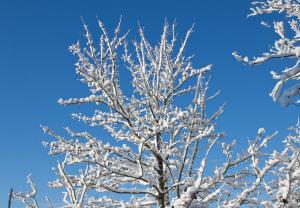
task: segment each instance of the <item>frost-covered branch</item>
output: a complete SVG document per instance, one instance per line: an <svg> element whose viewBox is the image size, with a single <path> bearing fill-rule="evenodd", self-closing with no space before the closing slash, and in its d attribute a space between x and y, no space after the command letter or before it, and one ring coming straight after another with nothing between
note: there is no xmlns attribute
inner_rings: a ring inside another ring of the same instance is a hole
<svg viewBox="0 0 300 208"><path fill-rule="evenodd" d="M251 12L249 16L254 16L262 14L271 13L284 13L288 17L289 21L274 21L274 30L280 38L275 42L268 52L263 53L262 55L251 60L247 57L240 56L237 52L233 52L233 56L238 60L247 64L251 65L255 65L264 63L273 59L283 59L292 58L296 60L296 64L283 70L281 74L278 74L278 72L271 71L273 79L278 80L277 84L275 86L270 94L274 101L279 103L284 106L287 106L292 103L298 105L298 99L296 98L300 92L300 87L299 83L293 85L293 86L286 89L283 89L286 83L292 80L299 80L300 74L299 61L300 53L300 49L299 45L300 37L299 21L300 13L300 2L296 0L267 0L263 1L255 1L251 4L255 7L251 8Z"/></svg>
<svg viewBox="0 0 300 208"><path fill-rule="evenodd" d="M25 204L26 208L39 208L40 206L38 205L36 197L37 193L37 189L33 181L32 180L31 175L28 175L27 178L27 182L30 186L31 188L31 192L13 192L12 197L15 199L19 200Z"/></svg>
<svg viewBox="0 0 300 208"><path fill-rule="evenodd" d="M205 156L202 160L196 179L190 183L180 197L174 201L173 206L182 208L187 207L208 207L211 205L222 207L239 207L245 204L250 205L262 203L260 199L249 201L249 198L257 195L263 186L262 181L266 174L270 174L270 170L276 166L281 161L277 157L276 153L270 154L268 161L265 157L269 154L263 152L262 149L267 146L267 144L276 134L276 133L270 136L264 136L264 130L260 129L257 138L249 142L249 147L245 153L238 153L236 157L233 156L232 149L235 145L235 142L228 144L222 143L223 152L227 159L223 165L215 168L214 174L204 175L204 171L207 165L209 153L217 140L215 139L211 141L209 147L207 148ZM259 163L259 159L262 159L262 163L264 163L264 167L260 167ZM242 166L246 166L246 168L239 169ZM252 170L248 169L250 166ZM249 181L247 180L253 178Z"/></svg>

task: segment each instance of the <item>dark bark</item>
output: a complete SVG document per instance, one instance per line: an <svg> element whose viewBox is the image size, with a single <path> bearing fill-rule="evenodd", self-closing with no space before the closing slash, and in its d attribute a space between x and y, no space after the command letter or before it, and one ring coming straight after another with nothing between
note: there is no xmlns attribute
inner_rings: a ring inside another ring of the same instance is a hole
<svg viewBox="0 0 300 208"><path fill-rule="evenodd" d="M8 208L11 208L11 205L13 193L13 189L11 188L10 190L8 202Z"/></svg>
<svg viewBox="0 0 300 208"><path fill-rule="evenodd" d="M165 184L164 169L164 165L163 160L160 155L156 155L156 157L158 164L158 169L157 174L158 172L158 177L159 187L162 192L164 192L165 188ZM166 203L165 200L165 193L159 193L157 200L158 202L158 207L161 208L165 208ZM157 148L160 152L161 149L161 147L162 141L161 134L158 134L156 140L157 138Z"/></svg>

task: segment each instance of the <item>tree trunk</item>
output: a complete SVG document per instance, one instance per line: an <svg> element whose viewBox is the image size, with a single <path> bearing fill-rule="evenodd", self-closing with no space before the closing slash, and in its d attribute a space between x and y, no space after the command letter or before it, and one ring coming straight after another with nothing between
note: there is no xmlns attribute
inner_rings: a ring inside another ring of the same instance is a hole
<svg viewBox="0 0 300 208"><path fill-rule="evenodd" d="M160 187L161 191L164 191L165 189L165 183L163 169L163 162L162 158L158 157L160 158L157 158L158 162L158 166L159 168L158 172L159 178L158 177L159 183L159 189ZM159 208L165 208L165 194L161 193L160 193L158 198L158 202Z"/></svg>
<svg viewBox="0 0 300 208"><path fill-rule="evenodd" d="M165 188L164 168L164 165L163 160L160 155L157 155L156 157L158 164L158 169L157 174L158 172L158 177L159 187L162 192L164 192ZM161 208L165 208L165 194L163 193L159 193L158 199L158 207ZM157 148L160 152L162 140L161 138L161 134L159 134L156 136L157 142Z"/></svg>
<svg viewBox="0 0 300 208"><path fill-rule="evenodd" d="M8 204L8 208L11 208L11 205L13 193L13 189L11 188L9 195Z"/></svg>

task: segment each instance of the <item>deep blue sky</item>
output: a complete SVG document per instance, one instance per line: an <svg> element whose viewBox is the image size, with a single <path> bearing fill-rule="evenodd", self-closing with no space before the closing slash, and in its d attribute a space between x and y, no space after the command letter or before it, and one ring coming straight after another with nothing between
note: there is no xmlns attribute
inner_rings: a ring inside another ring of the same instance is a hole
<svg viewBox="0 0 300 208"><path fill-rule="evenodd" d="M75 59L67 50L70 44L82 39L83 33L82 23L80 17L82 16L93 33L97 32L96 16L103 20L106 26L111 30L122 13L124 31L131 27L131 38L136 34L136 27L138 22L145 26L146 34L154 41L159 39L159 35L165 18L171 21L176 19L178 26L178 32L182 34L190 26L195 22L195 31L192 35L186 54L195 54L194 65L200 66L212 63L214 65L211 86L212 90L221 89L221 95L212 106L216 106L226 102L225 112L218 122L220 129L225 131L229 139L238 138L240 143L246 143L248 138L255 135L258 128L264 126L270 132L277 130L285 133L285 129L296 122L299 108L294 107L284 108L273 102L268 95L274 84L269 73L269 69L278 69L280 62L275 62L251 68L235 61L231 55L233 49L248 55L258 55L262 52L266 51L276 37L271 29L266 29L259 24L263 17L246 18L250 5L250 0L241 1L233 0L220 1L202 0L166 0L162 1L156 0L147 1L135 0L85 0L0 0L0 93L1 97L0 108L0 135L1 139L0 152L0 207L7 206L7 194L10 188L24 189L27 173L33 173L33 177L42 191L46 190L46 182L55 176L50 172L56 161L47 155L47 150L40 143L45 138L39 127L40 124L48 125L56 130L61 131L61 127L66 126L81 128L78 124L70 118L70 112L79 112L80 108L71 108L59 106L56 101L61 97L67 98L74 96L87 95L87 88L78 81L73 66Z"/></svg>

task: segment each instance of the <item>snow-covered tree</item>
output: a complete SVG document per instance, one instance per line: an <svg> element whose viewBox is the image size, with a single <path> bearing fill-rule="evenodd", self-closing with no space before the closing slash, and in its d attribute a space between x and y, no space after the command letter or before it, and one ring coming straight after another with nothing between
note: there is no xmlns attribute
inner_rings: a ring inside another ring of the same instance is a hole
<svg viewBox="0 0 300 208"><path fill-rule="evenodd" d="M253 7L249 16L253 16L272 13L284 13L287 19L283 21L274 21L274 31L278 34L278 38L268 52L262 54L262 55L251 60L247 57L242 57L236 52L233 53L236 59L251 65L255 65L264 63L273 59L289 59L291 58L295 60L295 64L286 68L280 73L273 71L271 71L272 78L278 81L270 94L274 101L279 103L284 106L288 106L290 104L294 104L299 105L298 95L300 94L300 84L298 81L291 86L283 90L285 84L292 80L299 80L300 76L300 45L299 47L300 35L299 21L300 15L300 0L264 0L262 1L253 1ZM264 20L261 24L270 27Z"/></svg>
<svg viewBox="0 0 300 208"><path fill-rule="evenodd" d="M264 150L268 143L276 134L268 136L262 127L244 151L234 151L236 140L227 145L223 140L224 135L215 130L216 120L223 111L223 105L213 113L207 113L207 103L214 99L219 93L208 95L210 65L198 68L192 65L191 58L184 55L187 43L193 28L188 30L182 42L178 45L175 25L164 24L159 43L155 46L147 40L142 26L138 28L139 39L130 46L127 41L127 33L121 35L120 22L110 37L102 22L98 21L101 32L99 47L98 49L87 27L84 23L87 46L81 46L79 42L70 47L70 51L78 57L76 72L89 89L87 97L81 98L59 99L61 105L78 105L91 104L96 109L89 116L81 113L73 114L74 118L87 124L107 131L112 136L108 138L99 138L87 132L79 132L66 128L69 138L62 137L48 127L43 127L44 132L56 140L44 143L50 150L50 154L64 156L55 169L57 180L49 183L51 188L64 189L62 207L76 208L113 207L127 208L132 207L219 207L234 208L242 205L261 206L268 203L264 197L260 197L262 191L265 191L268 184L273 182L272 177L266 177L283 158L282 154L275 152L269 154ZM14 193L14 198L21 200L29 207L39 207L36 198L37 189L29 177L32 192L26 193ZM124 86L130 83L123 83L121 77L127 71L131 76L132 92L129 88L124 92Z"/></svg>
<svg viewBox="0 0 300 208"><path fill-rule="evenodd" d="M296 126L290 128L294 133L286 137L287 138L283 141L285 144L285 148L282 153L280 158L281 162L276 168L274 172L275 177L274 181L270 183L267 189L268 193L272 196L275 208L276 207L300 207L300 125L299 120Z"/></svg>

